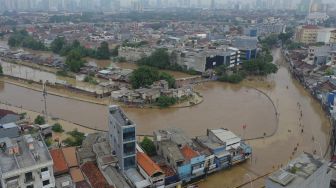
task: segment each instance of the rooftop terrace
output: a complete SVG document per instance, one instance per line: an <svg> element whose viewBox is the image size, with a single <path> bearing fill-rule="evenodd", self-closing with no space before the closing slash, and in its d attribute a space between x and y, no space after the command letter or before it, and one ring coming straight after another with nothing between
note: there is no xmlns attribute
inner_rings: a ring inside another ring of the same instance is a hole
<svg viewBox="0 0 336 188"><path fill-rule="evenodd" d="M0 154L0 167L1 169L0 174L4 174L9 172L13 172L16 170L22 170L22 169L49 162L52 164L52 160L49 151L42 138L39 134L34 135L25 135L15 139L4 138L0 139L0 145L1 149Z"/></svg>
<svg viewBox="0 0 336 188"><path fill-rule="evenodd" d="M110 115L117 121L119 125L123 126L127 126L134 125L134 124L131 120L127 118L126 114L122 111L120 107L116 105L111 105L109 108Z"/></svg>

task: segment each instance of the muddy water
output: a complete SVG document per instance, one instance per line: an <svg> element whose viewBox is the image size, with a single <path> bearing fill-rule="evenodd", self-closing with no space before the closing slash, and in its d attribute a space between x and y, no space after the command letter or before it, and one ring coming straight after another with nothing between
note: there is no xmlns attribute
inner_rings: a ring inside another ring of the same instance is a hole
<svg viewBox="0 0 336 188"><path fill-rule="evenodd" d="M223 188L230 187L235 187L249 181L249 175L254 179L264 175L286 165L289 161L303 152L308 152L313 153L315 150L317 155L320 155L320 149L324 155L328 142L330 125L320 106L298 82L292 79L286 67L282 64L277 74L269 77L265 82L275 83L271 89L262 88L262 90L269 94L275 103L280 114L279 119L279 129L273 137L254 141L249 141L253 148L253 156L252 160L229 170L211 176L206 180L199 184L201 188L212 188L219 187ZM254 187L263 187L266 179L262 178L252 183ZM284 63L281 62L280 51L274 51L275 59L280 60L278 63ZM250 188L250 183L243 187ZM253 85L258 85L259 83L252 82ZM297 146L297 153L293 150ZM298 102L302 106L298 108ZM301 119L301 109L303 114ZM265 117L261 114L260 118Z"/></svg>
<svg viewBox="0 0 336 188"><path fill-rule="evenodd" d="M214 187L234 187L248 181L247 173L254 179L286 164L292 158L304 151L312 153L315 149L320 155L320 144L323 152L326 150L329 136L329 127L328 120L322 111L320 106L299 83L292 79L286 67L282 65L277 74L270 76L264 81L248 81L239 85L233 85L213 82L200 85L196 87L204 97L204 102L194 107L179 109L125 109L128 116L136 122L138 133L150 134L153 130L168 127L179 127L185 130L190 136L204 134L206 128L225 127L246 138L254 137L272 133L277 128L275 112L272 104L266 97L256 90L245 87L245 85L252 85L268 94L274 102L280 114L278 128L275 135L270 138L247 142L253 147L253 157L252 162L247 162L234 168L211 176L200 184L200 187L210 188ZM48 95L48 112L53 116L100 129L107 129L107 111L107 107ZM43 105L41 93L8 84L0 83L0 101L20 106L35 111L42 111ZM275 50L274 55L277 62L281 63L280 50ZM264 178L254 182L254 187L260 187L264 185ZM243 123L247 125L246 132L242 128ZM296 146L298 146L298 152L293 152ZM300 120L301 109L303 115ZM299 101L301 107L297 106Z"/></svg>
<svg viewBox="0 0 336 188"><path fill-rule="evenodd" d="M261 136L260 131L252 131L263 129L264 132L271 133L275 127L275 114L271 103L261 94L255 90L242 87L228 85L220 83L207 83L198 87L205 99L204 102L199 105L190 108L172 109L141 109L131 108L125 109L129 117L133 119L138 125L138 132L144 134L151 134L155 129L171 127L180 127L187 131L190 135L199 135L205 133L206 128L226 127L232 130L238 132L247 137ZM98 129L107 130L107 106L91 104L70 99L65 99L57 96L49 95L47 99L48 101L48 111L52 116L57 117ZM3 83L4 87L0 94L1 101L25 108L36 111L41 111L43 106L42 95L38 92L16 86L11 84ZM244 135L242 129L242 124L247 124L248 127ZM259 118L262 113L265 118Z"/></svg>

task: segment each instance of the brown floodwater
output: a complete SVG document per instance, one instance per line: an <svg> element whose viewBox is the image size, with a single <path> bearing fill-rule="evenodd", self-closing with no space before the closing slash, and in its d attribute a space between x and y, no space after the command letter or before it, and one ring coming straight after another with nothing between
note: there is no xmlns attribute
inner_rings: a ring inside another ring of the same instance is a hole
<svg viewBox="0 0 336 188"><path fill-rule="evenodd" d="M191 136L205 134L206 129L223 127L231 130L242 137L249 138L262 136L265 132L267 136L277 130L273 137L258 140L248 141L253 149L252 164L250 161L225 171L210 176L199 184L201 188L236 187L249 180L248 175L254 178L261 176L284 165L293 157L304 151L311 152L315 150L320 154L319 144L324 153L326 149L329 137L329 123L320 106L298 82L292 79L290 74L285 66L281 65L278 73L270 76L263 81L249 81L236 85L216 82L202 83L195 88L205 97L203 103L189 108L149 109L142 109L130 108L124 109L129 117L136 122L138 134L151 134L153 130L171 127L179 127L183 129ZM107 107L90 103L48 95L48 111L51 116L103 130L107 130ZM27 89L10 84L0 82L0 101L35 111L41 112L43 108L42 94L38 92ZM278 124L273 105L267 97L256 90L245 86L252 85L266 93L273 101L280 114ZM280 50L274 50L275 60L282 62ZM253 183L255 187L262 187L264 182L263 177ZM298 152L292 152L298 144ZM301 120L299 120L301 109L303 115ZM241 126L247 124L245 132ZM296 104L300 102L301 108ZM305 133L300 133L303 128Z"/></svg>

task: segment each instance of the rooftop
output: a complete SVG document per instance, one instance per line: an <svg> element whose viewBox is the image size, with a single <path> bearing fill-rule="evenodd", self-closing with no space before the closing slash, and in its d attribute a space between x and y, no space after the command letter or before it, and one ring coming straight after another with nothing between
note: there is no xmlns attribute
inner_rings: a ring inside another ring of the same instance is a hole
<svg viewBox="0 0 336 188"><path fill-rule="evenodd" d="M102 188L100 187L109 188L113 188L113 186L109 186L105 178L101 172L96 165L92 162L87 162L81 166L81 168L84 174L85 174L93 188Z"/></svg>
<svg viewBox="0 0 336 188"><path fill-rule="evenodd" d="M76 155L76 148L74 147L68 147L66 148L62 148L62 151L63 153L68 166L68 167L72 168L70 167L78 167L78 161Z"/></svg>
<svg viewBox="0 0 336 188"><path fill-rule="evenodd" d="M272 181L281 185L285 187L288 185L298 185L300 184L313 174L322 166L325 161L311 154L305 153L293 160L283 169L281 169L271 174L268 178Z"/></svg>
<svg viewBox="0 0 336 188"><path fill-rule="evenodd" d="M0 139L0 146L6 151L0 150L0 165L1 169L0 174L3 174L9 172L13 172L13 171L31 167L41 164L46 163L52 165L53 162L47 147L44 142L42 137L38 134L34 135L25 135L15 139L3 138Z"/></svg>
<svg viewBox="0 0 336 188"><path fill-rule="evenodd" d="M185 145L181 150L181 152L185 158L186 159L189 161L193 158L197 157L198 156L200 155L190 147L191 146Z"/></svg>
<svg viewBox="0 0 336 188"><path fill-rule="evenodd" d="M167 147L166 148L168 152L171 156L173 160L177 162L180 161L184 161L184 157L181 152L179 148L176 143L175 143L171 141L165 141L161 142L161 148Z"/></svg>
<svg viewBox="0 0 336 188"><path fill-rule="evenodd" d="M75 183L79 182L84 181L84 177L81 171L78 167L74 167L76 168L71 168L70 170L70 174L73 181Z"/></svg>
<svg viewBox="0 0 336 188"><path fill-rule="evenodd" d="M137 187L146 187L151 185L151 183L144 178L135 168L131 168L129 169L125 172L125 173L127 177L128 178L129 178L132 183Z"/></svg>
<svg viewBox="0 0 336 188"><path fill-rule="evenodd" d="M73 183L71 177L68 175L62 175L64 176L56 177L55 180L56 188L71 188L73 187Z"/></svg>
<svg viewBox="0 0 336 188"><path fill-rule="evenodd" d="M170 140L175 143L180 147L184 145L188 145L192 144L192 140L188 137L182 129L178 128L171 128L164 130L160 130L154 131L155 136L158 138L161 138L157 141L166 140Z"/></svg>
<svg viewBox="0 0 336 188"><path fill-rule="evenodd" d="M125 179L117 170L117 169L111 166L107 166L103 171L104 174L108 182L109 182L114 185L118 188L130 188L129 184L127 183Z"/></svg>
<svg viewBox="0 0 336 188"><path fill-rule="evenodd" d="M127 117L124 112L123 112L119 106L115 105L111 105L109 108L110 115L112 116L117 123L121 126L127 126L134 125L132 121L129 119Z"/></svg>
<svg viewBox="0 0 336 188"><path fill-rule="evenodd" d="M160 173L162 174L163 172L159 166L146 154L141 152L137 152L137 160L138 164L149 176L153 176L158 173Z"/></svg>
<svg viewBox="0 0 336 188"><path fill-rule="evenodd" d="M61 174L66 173L69 169L65 158L63 153L61 149L54 149L49 151L53 159L54 163L54 172L57 176L57 174Z"/></svg>
<svg viewBox="0 0 336 188"><path fill-rule="evenodd" d="M232 132L226 129L222 128L218 129L212 129L208 131L212 132L221 142L226 144L227 150L231 148L228 147L234 147L241 142L241 138L240 138L237 136Z"/></svg>
<svg viewBox="0 0 336 188"><path fill-rule="evenodd" d="M17 114L15 112L3 109L0 109L0 118L1 118L9 114Z"/></svg>

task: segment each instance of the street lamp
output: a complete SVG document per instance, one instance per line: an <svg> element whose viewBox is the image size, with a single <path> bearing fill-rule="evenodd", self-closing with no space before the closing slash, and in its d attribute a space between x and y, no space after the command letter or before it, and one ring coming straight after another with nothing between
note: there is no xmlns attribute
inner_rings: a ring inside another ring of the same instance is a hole
<svg viewBox="0 0 336 188"><path fill-rule="evenodd" d="M252 179L252 177L247 173L244 175L247 176L249 179L250 187L253 188Z"/></svg>

